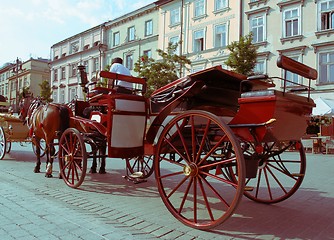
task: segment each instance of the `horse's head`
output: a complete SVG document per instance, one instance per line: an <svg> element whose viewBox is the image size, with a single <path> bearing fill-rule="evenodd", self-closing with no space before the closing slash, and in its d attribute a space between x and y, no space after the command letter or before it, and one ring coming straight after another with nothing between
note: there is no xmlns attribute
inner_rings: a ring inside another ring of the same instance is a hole
<svg viewBox="0 0 334 240"><path fill-rule="evenodd" d="M31 116L33 111L42 104L42 100L38 98L28 97L22 99L19 104L19 116L20 120L24 121L24 124L28 121Z"/></svg>
<svg viewBox="0 0 334 240"><path fill-rule="evenodd" d="M19 103L19 116L20 120L24 121L26 119L29 107L31 102L31 98L22 98Z"/></svg>

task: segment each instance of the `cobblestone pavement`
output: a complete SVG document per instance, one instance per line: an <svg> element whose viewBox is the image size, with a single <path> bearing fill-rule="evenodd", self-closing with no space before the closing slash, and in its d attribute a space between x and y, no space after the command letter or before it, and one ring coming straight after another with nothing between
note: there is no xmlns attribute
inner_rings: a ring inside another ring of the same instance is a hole
<svg viewBox="0 0 334 240"><path fill-rule="evenodd" d="M0 178L0 239L92 239L221 239L334 239L334 155L312 154L307 154L307 174L301 187L292 197L281 203L273 205L261 205L244 197L236 213L222 225L210 231L202 231L190 228L177 221L168 211L163 204L158 194L153 176L146 183L134 184L121 177L125 174L125 163L119 159L107 159L107 175L88 174L80 189L72 189L66 186L62 180L57 178L58 162L54 166L54 177L50 179L44 178L44 173L38 174L33 173L35 157L29 144L21 146L15 142L10 153L0 162L1 169Z"/></svg>

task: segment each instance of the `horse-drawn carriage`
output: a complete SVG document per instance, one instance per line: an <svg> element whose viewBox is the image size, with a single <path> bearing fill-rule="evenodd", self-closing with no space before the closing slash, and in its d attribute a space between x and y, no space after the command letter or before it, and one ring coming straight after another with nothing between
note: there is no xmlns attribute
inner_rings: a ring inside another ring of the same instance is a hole
<svg viewBox="0 0 334 240"><path fill-rule="evenodd" d="M5 154L10 152L11 148L12 142L18 142L22 143L27 142L32 142L28 132L29 130L27 126L23 124L23 123L19 117L12 114L9 104L10 105L2 95L0 95L0 160L4 158ZM41 149L44 150L45 146L43 140L41 144ZM34 143L32 145L34 153L36 149Z"/></svg>
<svg viewBox="0 0 334 240"><path fill-rule="evenodd" d="M102 71L99 75L112 81L117 80L130 81L141 88L134 94L119 94L112 88L96 88L88 94L89 100L76 102L74 113L69 118L69 127L60 136L58 157L61 176L68 186L76 188L81 185L86 175L88 158L122 158L126 160L127 169L132 173L139 173L140 178L146 178L154 171L158 189L161 197L168 210L179 220L188 226L200 229L207 229L217 226L230 217L237 207L243 194L254 201L265 203L275 203L288 199L299 187L304 177L306 160L305 153L300 140L307 127L307 119L315 105L309 95L310 83L307 87L308 97L299 96L289 92L285 83L283 91L273 90L274 83L267 76L247 77L221 68L217 66L181 78L154 92L150 98L144 98L146 83L144 79L126 76ZM317 78L317 71L286 57L280 56L277 63L279 67L301 75L309 80ZM81 74L84 86L87 77L82 69Z"/></svg>

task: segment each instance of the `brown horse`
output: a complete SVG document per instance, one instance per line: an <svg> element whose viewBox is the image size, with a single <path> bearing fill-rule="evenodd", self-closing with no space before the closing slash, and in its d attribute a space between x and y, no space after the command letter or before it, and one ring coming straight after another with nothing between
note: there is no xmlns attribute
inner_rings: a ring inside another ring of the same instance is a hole
<svg viewBox="0 0 334 240"><path fill-rule="evenodd" d="M69 127L70 118L71 112L70 108L66 105L62 104L48 103L44 103L40 99L28 97L29 98L23 98L20 103L20 112L19 116L21 120L23 120L25 124L27 124L29 129L29 133L32 138L36 147L37 162L34 170L35 174L40 172L41 159L40 152L40 143L41 139L45 140L46 147L45 151L47 158L46 162L47 166L45 177L52 177L52 166L55 153L54 140L60 137L62 132Z"/></svg>

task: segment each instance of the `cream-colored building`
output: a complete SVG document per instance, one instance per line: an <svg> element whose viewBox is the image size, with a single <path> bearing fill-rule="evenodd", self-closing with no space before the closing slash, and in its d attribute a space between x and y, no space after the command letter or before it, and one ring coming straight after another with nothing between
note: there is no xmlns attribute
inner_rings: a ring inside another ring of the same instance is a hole
<svg viewBox="0 0 334 240"><path fill-rule="evenodd" d="M131 71L132 75L138 75L133 71L135 62L142 56L146 55L153 58L157 58L158 35L159 23L158 14L158 10L155 4L150 4L106 23L106 31L108 48L105 55L105 64L110 65L113 58L118 57L123 58L123 64Z"/></svg>
<svg viewBox="0 0 334 240"><path fill-rule="evenodd" d="M107 48L105 34L105 27L103 22L102 24L75 35L55 44L51 48L51 62L50 66L51 70L51 84L53 92L52 98L54 102L66 103L76 98L83 99L83 92L77 77L77 66L82 65L86 67L87 76L89 81L94 81L99 72L103 67L102 65L104 57L104 52Z"/></svg>
<svg viewBox="0 0 334 240"><path fill-rule="evenodd" d="M226 46L233 41L238 41L241 33L241 26L240 22L241 16L240 5L240 1L224 0L161 0L157 2L159 6L160 29L159 27L159 49L166 49L169 42L176 43L181 42L177 51L188 57L192 61L190 72L195 72L212 66L223 65L228 57Z"/></svg>
<svg viewBox="0 0 334 240"><path fill-rule="evenodd" d="M14 63L10 63L0 69L0 94L7 98L14 111L18 112L19 94L23 92L23 88L29 88L29 91L35 96L40 96L40 90L41 92L40 84L45 80L50 81L49 60L40 58L36 59L32 58L24 62L18 58Z"/></svg>
<svg viewBox="0 0 334 240"><path fill-rule="evenodd" d="M77 69L78 65L82 65L86 67L87 76L90 82L96 81L99 77L99 72L105 69L107 65L110 65L113 57L121 57L124 61L124 65L130 69L132 74L137 75L133 70L135 61L144 54L154 58L156 57L158 24L157 9L155 4L151 4L129 13L118 18L104 23L68 38L58 43L54 44L51 48L51 84L53 91L53 97L54 102L65 103L69 102L75 98L83 99L84 95L77 76Z"/></svg>
<svg viewBox="0 0 334 240"><path fill-rule="evenodd" d="M252 31L254 35L254 42L258 47L259 56L256 70L261 73L265 73L270 76L283 77L284 72L276 67L276 60L280 54L290 57L300 62L310 66L318 70L318 79L312 82L312 87L316 90L311 93L312 98L322 97L334 99L333 91L334 83L334 0L288 0L282 1L276 0L249 0L244 4L245 20L243 24L244 28L243 35ZM290 81L306 84L307 80L295 74L287 73L287 77ZM276 86L281 87L282 83L278 81ZM293 87L293 84L288 87Z"/></svg>

